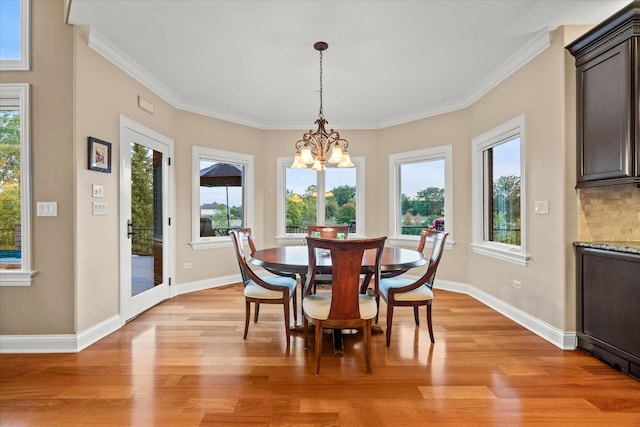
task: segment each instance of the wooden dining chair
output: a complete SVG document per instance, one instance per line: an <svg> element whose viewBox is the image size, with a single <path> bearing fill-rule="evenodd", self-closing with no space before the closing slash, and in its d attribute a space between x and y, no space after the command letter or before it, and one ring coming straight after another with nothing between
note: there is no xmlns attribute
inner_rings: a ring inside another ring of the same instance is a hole
<svg viewBox="0 0 640 427"><path fill-rule="evenodd" d="M381 279L398 276L405 273L411 269L410 267L405 269L394 269L391 271L381 272ZM430 230L426 229L422 229L418 245L416 249L417 252L423 252L426 243L426 239L430 232ZM369 272L365 274L365 275L361 285L361 293L367 293L368 289L370 283L371 273Z"/></svg>
<svg viewBox="0 0 640 427"><path fill-rule="evenodd" d="M294 273L278 270L277 269L265 266L262 266L262 268L270 273L280 276L285 277L291 278L295 280L296 280L296 274ZM249 243L251 252L250 254L253 258L253 255L256 251L256 246L255 241L253 238L249 239Z"/></svg>
<svg viewBox="0 0 640 427"><path fill-rule="evenodd" d="M433 246L428 267L424 274L417 280L401 276L391 277L384 277L379 280L379 286L376 293L376 300L379 308L379 299L382 298L387 303L386 326L386 347L390 345L394 308L398 306L413 306L415 324L419 327L419 306L426 306L426 314L429 334L431 342L435 342L433 333L432 316L433 285L437 270L444 250L444 246L448 233L424 229L421 234L421 242L418 246L424 249L426 238L433 238Z"/></svg>
<svg viewBox="0 0 640 427"><path fill-rule="evenodd" d="M334 226L316 225L307 226L308 232L307 231L308 236L326 238L337 239L341 238L346 239L348 238L349 230L350 229L349 225L338 225Z"/></svg>
<svg viewBox="0 0 640 427"><path fill-rule="evenodd" d="M262 266L261 268L272 274L279 276L290 278L296 281L296 274L294 273L279 270L266 266ZM250 254L253 258L253 255L256 251L256 246L255 241L251 233L250 238L248 238L248 242L250 247ZM259 311L259 302L255 306L255 321L257 322ZM300 304L302 300L302 291L300 294ZM301 287L303 280L301 276Z"/></svg>
<svg viewBox="0 0 640 427"><path fill-rule="evenodd" d="M245 301L245 326L243 339L247 338L250 316L250 304L254 302L254 322L258 321L260 303L271 304L283 304L287 349L290 344L290 300L293 300L294 324L297 319L296 282L295 277L277 276L261 278L249 267L244 248L244 241L247 240L252 254L256 249L250 228L232 230L229 232L233 244L243 280Z"/></svg>
<svg viewBox="0 0 640 427"><path fill-rule="evenodd" d="M363 255L366 250L375 250L374 277L376 285L380 277L381 263L381 255L386 237L356 240L339 240L308 237L307 241L309 262L303 301L303 313L305 348L308 348L308 329L310 320L315 324L315 341L316 375L319 375L323 337L323 328L337 329L350 328L363 328L366 371L371 374L370 354L371 350L371 327L377 314L377 306L375 298L371 296L360 294L360 277ZM332 289L330 293L311 294L310 289L314 283L317 267L317 258L330 255L332 267Z"/></svg>
<svg viewBox="0 0 640 427"><path fill-rule="evenodd" d="M307 232L308 236L333 239L348 239L350 229L349 225L328 226L322 225L310 225ZM315 294L318 285L330 285L332 281L330 274L316 274L316 276L313 289Z"/></svg>
<svg viewBox="0 0 640 427"><path fill-rule="evenodd" d="M423 252L426 244L426 239L430 234L430 229L421 229L421 233L416 250L419 252ZM383 272L381 278L385 278L394 277L405 273L411 269L406 269L404 270L395 270L391 272Z"/></svg>

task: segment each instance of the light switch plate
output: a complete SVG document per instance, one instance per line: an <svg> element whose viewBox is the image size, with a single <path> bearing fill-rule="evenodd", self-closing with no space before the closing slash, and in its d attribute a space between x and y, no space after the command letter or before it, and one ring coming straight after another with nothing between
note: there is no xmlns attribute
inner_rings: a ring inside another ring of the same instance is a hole
<svg viewBox="0 0 640 427"><path fill-rule="evenodd" d="M37 202L37 216L57 216L57 202Z"/></svg>
<svg viewBox="0 0 640 427"><path fill-rule="evenodd" d="M549 202L547 201L535 201L534 206L535 213L540 214L548 214L549 212Z"/></svg>
<svg viewBox="0 0 640 427"><path fill-rule="evenodd" d="M92 184L92 196L96 198L100 198L104 197L104 187L101 185L96 184Z"/></svg>
<svg viewBox="0 0 640 427"><path fill-rule="evenodd" d="M107 215L108 211L106 202L92 202L92 214L95 215Z"/></svg>

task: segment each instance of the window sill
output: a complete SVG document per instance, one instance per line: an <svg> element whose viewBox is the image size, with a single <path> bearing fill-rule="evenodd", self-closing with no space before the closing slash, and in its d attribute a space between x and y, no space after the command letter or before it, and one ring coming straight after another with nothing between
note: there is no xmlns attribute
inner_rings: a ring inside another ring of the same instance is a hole
<svg viewBox="0 0 640 427"><path fill-rule="evenodd" d="M35 271L26 271L19 270L15 271L0 271L0 286L5 287L10 287L8 286L17 287L27 287L32 285L33 277L36 273Z"/></svg>
<svg viewBox="0 0 640 427"><path fill-rule="evenodd" d="M190 244L193 250L202 250L216 248L231 247L232 243L230 238L221 238L215 240L205 241L201 241L191 242Z"/></svg>
<svg viewBox="0 0 640 427"><path fill-rule="evenodd" d="M398 236L394 237L388 237L387 243L391 246L396 246L412 248L417 248L419 241L419 236L414 236L410 237L406 236ZM447 239L445 242L445 250L451 250L455 246L456 242L452 240ZM433 245L432 239L427 238L425 245L425 247L432 247Z"/></svg>
<svg viewBox="0 0 640 427"><path fill-rule="evenodd" d="M518 265L526 267L530 256L521 252L522 248L507 245L491 244L493 245L486 244L472 243L471 245L473 253L491 257Z"/></svg>
<svg viewBox="0 0 640 427"><path fill-rule="evenodd" d="M298 235L284 235L276 236L276 242L281 245L293 246L298 245L305 245L306 234L300 234ZM357 239L363 239L367 237L355 234L349 234L348 240Z"/></svg>

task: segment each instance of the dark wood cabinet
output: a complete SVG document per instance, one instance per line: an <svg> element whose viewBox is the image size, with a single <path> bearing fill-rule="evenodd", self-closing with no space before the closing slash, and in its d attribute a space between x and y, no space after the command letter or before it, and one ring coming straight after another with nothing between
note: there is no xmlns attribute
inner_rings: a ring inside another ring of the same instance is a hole
<svg viewBox="0 0 640 427"><path fill-rule="evenodd" d="M638 70L640 65L640 1L635 1L566 47L575 58L576 70L577 122L577 188L616 184L640 183L640 74Z"/></svg>
<svg viewBox="0 0 640 427"><path fill-rule="evenodd" d="M577 281L576 302L578 347L626 373L640 379L640 254L626 253L582 247L576 247L576 277Z"/></svg>

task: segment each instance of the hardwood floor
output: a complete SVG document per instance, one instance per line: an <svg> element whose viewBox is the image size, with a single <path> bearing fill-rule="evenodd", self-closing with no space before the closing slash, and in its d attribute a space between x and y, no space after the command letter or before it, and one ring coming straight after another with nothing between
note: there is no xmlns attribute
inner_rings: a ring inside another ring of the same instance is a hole
<svg viewBox="0 0 640 427"><path fill-rule="evenodd" d="M240 284L182 295L156 306L101 341L77 354L52 354L0 355L0 426L216 426L262 425L373 426L443 425L448 426L516 426L521 425L640 426L640 383L579 351L562 351L468 296L436 289L433 310L435 344L431 345L422 308L420 328L415 328L411 309L396 309L391 347L386 349L383 333L372 336L372 375L365 375L362 336L345 336L345 355L334 355L328 334L319 377L314 375L313 348L305 352L302 334L293 334L289 353L285 349L281 307L262 305L258 324L251 323L247 340L243 341L244 303ZM384 320L385 305L381 303L381 324Z"/></svg>

